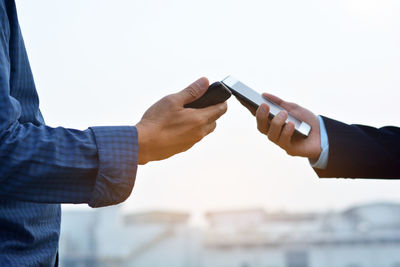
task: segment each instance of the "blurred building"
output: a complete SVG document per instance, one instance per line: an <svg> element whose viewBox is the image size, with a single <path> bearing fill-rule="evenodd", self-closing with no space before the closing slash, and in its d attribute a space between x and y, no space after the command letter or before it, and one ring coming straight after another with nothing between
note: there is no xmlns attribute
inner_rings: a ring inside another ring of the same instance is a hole
<svg viewBox="0 0 400 267"><path fill-rule="evenodd" d="M194 254L198 252L198 235L196 231L189 228L187 222L189 215L185 213L155 211L133 214L123 214L117 206L89 211L63 211L62 233L60 243L61 267L125 266L129 267L146 266L163 267L167 266L186 267L191 267L193 261L197 259Z"/></svg>
<svg viewBox="0 0 400 267"><path fill-rule="evenodd" d="M123 215L118 208L109 208L92 211L67 211L63 213L62 235L60 244L61 262L63 267L80 266L126 266L155 267L161 266L176 267L320 267L400 267L400 205L388 203L375 203L351 208L341 212L313 213L292 213L278 212L268 213L261 209L210 212L205 215L209 226L201 230L194 229L187 224L188 214L155 211L144 213Z"/></svg>
<svg viewBox="0 0 400 267"><path fill-rule="evenodd" d="M210 222L210 227L205 231L204 248L204 259L203 266L272 267L400 267L400 205L376 203L362 206L354 207L339 213L314 213L307 214L267 213L262 210L231 211L208 213L207 217Z"/></svg>

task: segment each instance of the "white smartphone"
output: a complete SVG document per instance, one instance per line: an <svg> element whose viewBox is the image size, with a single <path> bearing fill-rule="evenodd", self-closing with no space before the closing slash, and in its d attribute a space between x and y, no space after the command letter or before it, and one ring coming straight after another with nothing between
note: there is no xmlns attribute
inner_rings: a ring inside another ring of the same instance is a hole
<svg viewBox="0 0 400 267"><path fill-rule="evenodd" d="M233 77L232 76L228 76L221 82L225 85L230 89L233 95L247 103L257 109L262 103L266 103L270 107L270 111L269 118L271 119L275 116L282 110L285 110L275 103L265 98L260 94L252 89ZM290 121L294 123L295 127L295 132L301 136L306 137L308 136L311 130L311 126L307 123L300 120L295 117L288 112L288 117L286 123Z"/></svg>

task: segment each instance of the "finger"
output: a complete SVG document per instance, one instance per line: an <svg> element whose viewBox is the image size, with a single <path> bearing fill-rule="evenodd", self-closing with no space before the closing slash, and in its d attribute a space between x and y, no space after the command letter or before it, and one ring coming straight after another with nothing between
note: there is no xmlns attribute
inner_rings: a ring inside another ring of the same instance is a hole
<svg viewBox="0 0 400 267"><path fill-rule="evenodd" d="M227 109L227 103L225 102L223 103L207 107L202 109L195 110L193 111L199 113L201 117L206 118L208 124L213 122L220 118L222 115L226 113Z"/></svg>
<svg viewBox="0 0 400 267"><path fill-rule="evenodd" d="M205 135L203 136L205 136L211 133L216 129L217 124L215 121L205 126L204 131L205 131Z"/></svg>
<svg viewBox="0 0 400 267"><path fill-rule="evenodd" d="M285 101L278 97L274 95L267 93L263 93L262 96L267 99L284 108L285 109L289 110L295 107L295 104Z"/></svg>
<svg viewBox="0 0 400 267"><path fill-rule="evenodd" d="M286 120L288 116L288 113L285 111L280 111L272 120L270 124L270 127L268 133L268 138L273 142L277 144L282 130L283 125L284 125Z"/></svg>
<svg viewBox="0 0 400 267"><path fill-rule="evenodd" d="M263 97L268 99L277 104L280 105L283 103L285 103L283 102L285 101L280 98L274 95L267 93L263 93L262 95Z"/></svg>
<svg viewBox="0 0 400 267"><path fill-rule="evenodd" d="M196 100L202 96L207 90L209 86L209 82L207 78L203 77L193 83L183 90L175 94L175 96L182 105L184 105L192 102Z"/></svg>
<svg viewBox="0 0 400 267"><path fill-rule="evenodd" d="M266 104L261 104L257 110L256 113L257 127L260 132L266 135L268 134L269 127L269 122L268 118L269 112L269 106Z"/></svg>
<svg viewBox="0 0 400 267"><path fill-rule="evenodd" d="M285 150L289 148L292 136L294 132L295 128L294 124L292 122L288 122L283 128L281 134L279 138L278 145Z"/></svg>
<svg viewBox="0 0 400 267"><path fill-rule="evenodd" d="M194 135L193 135L195 139L194 139L196 143L200 141L206 136L212 132L216 129L217 124L214 120L214 122L208 124L202 125L202 127L196 129L196 131Z"/></svg>
<svg viewBox="0 0 400 267"><path fill-rule="evenodd" d="M256 114L256 110L257 110L256 108L245 101L241 99L236 97L239 102L251 112L254 117Z"/></svg>

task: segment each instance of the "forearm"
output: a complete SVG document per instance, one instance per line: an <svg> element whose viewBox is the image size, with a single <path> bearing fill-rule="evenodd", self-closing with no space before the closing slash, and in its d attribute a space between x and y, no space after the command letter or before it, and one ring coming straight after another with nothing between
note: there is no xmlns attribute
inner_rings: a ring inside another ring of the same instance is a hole
<svg viewBox="0 0 400 267"><path fill-rule="evenodd" d="M15 123L0 132L0 155L1 159L0 172L0 198L12 199L24 201L52 203L87 203L94 207L115 204L125 200L130 193L134 183L137 167L137 135L135 127L96 127L83 131L61 128L51 128L44 125L23 124Z"/></svg>

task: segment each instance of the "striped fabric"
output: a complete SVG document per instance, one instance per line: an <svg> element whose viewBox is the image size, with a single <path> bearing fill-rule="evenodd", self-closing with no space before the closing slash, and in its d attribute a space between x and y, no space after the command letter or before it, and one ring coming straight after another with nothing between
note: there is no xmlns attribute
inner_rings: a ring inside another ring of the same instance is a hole
<svg viewBox="0 0 400 267"><path fill-rule="evenodd" d="M62 128L52 128L45 125L39 109L39 101L19 25L14 0L0 0L0 171L0 266L57 266L57 256L60 227L60 203L88 203L92 208L116 204L125 200L130 194L134 185L137 168L137 157L138 149L136 128L132 126L104 127L92 127L84 131Z"/></svg>

